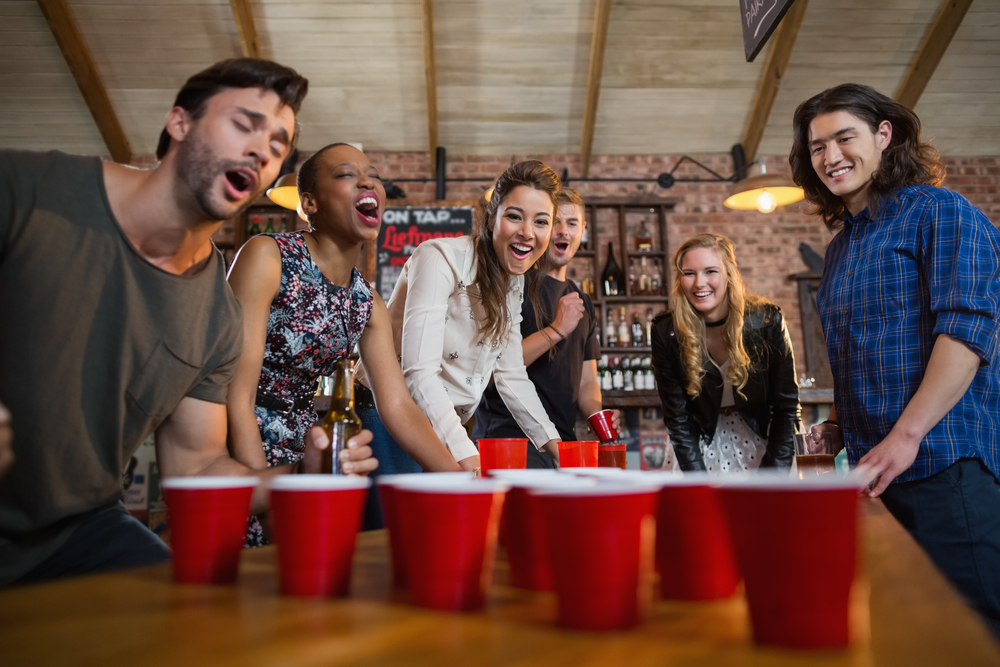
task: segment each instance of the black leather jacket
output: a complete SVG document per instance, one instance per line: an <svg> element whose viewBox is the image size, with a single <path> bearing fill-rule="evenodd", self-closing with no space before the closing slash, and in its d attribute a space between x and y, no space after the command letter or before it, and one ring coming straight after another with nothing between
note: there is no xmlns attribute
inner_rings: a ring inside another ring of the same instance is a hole
<svg viewBox="0 0 1000 667"><path fill-rule="evenodd" d="M790 467L794 452L793 436L800 412L792 349L780 309L771 303L746 312L742 340L752 363L747 384L742 390L745 398L733 388L738 413L756 434L767 439L766 453L761 463L762 467ZM705 470L699 444L700 438L710 442L714 437L722 399L723 379L719 369L706 358L703 362L704 374L701 395L693 397L686 393L687 377L671 313L666 312L654 319L652 333L652 361L662 405L663 417L681 470Z"/></svg>

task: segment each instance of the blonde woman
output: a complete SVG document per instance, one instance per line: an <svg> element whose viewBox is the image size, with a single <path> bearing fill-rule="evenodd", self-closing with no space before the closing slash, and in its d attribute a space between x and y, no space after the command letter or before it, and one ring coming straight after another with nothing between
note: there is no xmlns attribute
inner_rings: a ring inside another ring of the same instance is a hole
<svg viewBox="0 0 1000 667"><path fill-rule="evenodd" d="M716 234L702 234L689 239L675 253L670 309L654 320L652 336L653 360L665 421L681 470L706 470L714 474L753 470L759 467L789 467L793 457L793 435L800 410L792 350L780 309L765 299L747 292L737 264L731 240Z"/></svg>

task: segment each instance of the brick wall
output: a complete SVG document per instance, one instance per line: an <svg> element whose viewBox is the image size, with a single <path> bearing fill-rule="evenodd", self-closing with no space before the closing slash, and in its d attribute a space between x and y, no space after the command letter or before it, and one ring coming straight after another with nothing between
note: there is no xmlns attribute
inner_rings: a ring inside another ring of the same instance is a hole
<svg viewBox="0 0 1000 667"><path fill-rule="evenodd" d="M801 203L781 208L770 214L731 210L722 206L731 184L714 182L679 182L667 191L652 183L602 182L573 182L581 173L579 155L514 156L518 159L538 157L561 173L568 167L571 186L579 190L586 201L601 198L662 198L676 203L667 221L668 252L695 233L710 232L725 235L735 242L738 260L749 288L780 305L787 319L800 372L804 372L804 354L797 284L787 276L807 270L798 248L803 241L822 255L832 236L818 218L809 214L807 204ZM1000 227L1000 158L948 158L948 174L945 185L965 195ZM626 156L595 156L589 176L597 178L653 178L673 167L679 156L634 155ZM426 153L372 153L368 155L385 178L418 178L434 176ZM447 162L447 178L494 178L509 164L513 156L449 155ZM446 197L449 203L468 204L479 200L490 182L448 182ZM406 200L395 200L394 205L420 205L434 200L435 183L399 183L408 195ZM727 177L734 170L729 154L692 156L717 173ZM679 179L708 179L712 175L687 161L673 175ZM769 173L789 173L786 157L772 156L765 159Z"/></svg>

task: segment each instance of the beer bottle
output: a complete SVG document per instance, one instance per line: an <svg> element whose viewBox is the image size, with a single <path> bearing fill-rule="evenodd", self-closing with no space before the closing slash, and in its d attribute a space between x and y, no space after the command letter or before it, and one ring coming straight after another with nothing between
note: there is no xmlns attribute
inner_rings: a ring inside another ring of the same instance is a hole
<svg viewBox="0 0 1000 667"><path fill-rule="evenodd" d="M323 451L321 472L328 474L343 474L339 455L346 447L347 441L361 431L362 423L354 409L353 368L354 362L350 359L343 359L336 362L334 376L334 383L329 414L323 419L322 428L330 440L330 446Z"/></svg>

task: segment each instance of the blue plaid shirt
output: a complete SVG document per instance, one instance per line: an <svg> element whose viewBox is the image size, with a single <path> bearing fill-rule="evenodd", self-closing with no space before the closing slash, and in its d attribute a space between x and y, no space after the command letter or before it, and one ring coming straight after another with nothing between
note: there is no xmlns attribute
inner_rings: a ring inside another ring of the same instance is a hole
<svg viewBox="0 0 1000 667"><path fill-rule="evenodd" d="M833 372L836 410L852 464L886 437L920 385L937 335L946 334L965 343L981 357L981 365L968 391L922 441L914 465L894 481L903 482L929 477L964 457L979 458L1000 478L1000 233L982 213L963 197L946 189L923 185L903 187L886 202L876 220L869 216L867 208L856 216L845 215L844 227L831 241L817 298Z"/></svg>

